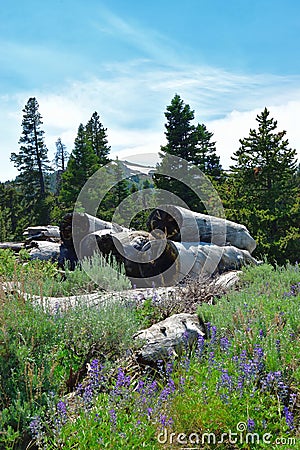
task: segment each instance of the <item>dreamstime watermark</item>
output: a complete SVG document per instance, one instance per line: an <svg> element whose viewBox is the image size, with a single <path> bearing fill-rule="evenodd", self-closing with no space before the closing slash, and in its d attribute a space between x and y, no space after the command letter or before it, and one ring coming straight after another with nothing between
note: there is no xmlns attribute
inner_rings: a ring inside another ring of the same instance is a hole
<svg viewBox="0 0 300 450"><path fill-rule="evenodd" d="M271 432L262 434L247 431L247 424L244 422L239 422L236 427L236 432L230 429L225 432L220 433L206 432L200 434L196 432L188 434L181 433L169 432L167 428L164 428L162 432L157 435L157 440L159 444L182 445L181 450L200 450L199 445L204 446L202 445L237 444L246 444L255 445L264 444L286 445L295 446L297 442L297 439L293 437L274 437Z"/></svg>
<svg viewBox="0 0 300 450"><path fill-rule="evenodd" d="M197 200L205 207L207 215L215 216L225 219L224 209L219 195L206 175L200 170L183 159L170 155L166 155L160 168L155 170L155 174L163 177L169 184L170 190L149 188L134 192L122 201L115 210L112 223L121 224L123 232L120 240L118 235L113 233L109 244L125 264L125 267L133 266L136 270L130 278L132 283L140 287L159 286L163 281L163 285L173 285L181 281L190 271L197 261L199 249L200 235L199 227L194 216L182 198L172 193L172 183L180 182L185 187L191 190ZM75 229L77 225L73 220L73 239L75 252L79 260L98 251L100 237L96 235L99 229L96 222L90 219L96 216L101 203L110 191L128 177L122 170L118 170L118 162L112 161L95 172L88 180L82 189L77 199L74 209L74 213L85 213L89 216L90 224L88 244L89 255L86 255L82 237ZM143 248L138 248L134 245L130 245L130 231L132 220L140 211L158 209L166 212L166 204L169 215L171 206L184 208L185 220L185 225L179 224L180 241L185 242L190 240L185 238L187 234L194 236L194 246L188 258L178 258L173 256L181 252L189 252L184 248L177 248L173 242L167 240L164 232L160 233L153 229L150 238ZM206 219L210 227L211 243L223 236L224 241L219 244L224 245L226 241L226 224L220 221L218 225ZM211 247L206 247L205 256L201 255L201 262L203 273L215 270L221 258L210 258ZM86 265L85 270L93 280L93 274ZM165 263L169 256L169 264ZM150 158L146 153L145 159Z"/></svg>

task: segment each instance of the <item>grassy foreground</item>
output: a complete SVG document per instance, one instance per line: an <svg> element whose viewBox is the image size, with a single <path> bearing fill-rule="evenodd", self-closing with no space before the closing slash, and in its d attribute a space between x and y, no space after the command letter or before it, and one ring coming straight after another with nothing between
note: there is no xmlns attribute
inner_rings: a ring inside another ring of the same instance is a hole
<svg viewBox="0 0 300 450"><path fill-rule="evenodd" d="M296 266L275 269L268 265L244 269L240 289L218 299L216 305L203 304L197 309L207 326L209 337L205 340L199 338L197 347L191 351L187 348L184 356L180 359L171 354L169 361L161 361L158 372L130 370L124 358L133 350L132 334L150 323L152 317L158 318L155 292L150 292L147 304L139 307L133 300L122 304L112 300L101 306L88 308L80 302L71 310L63 312L58 309L54 315L24 300L21 295L0 294L0 448L7 449L140 449L211 448L230 449L275 448L300 449L299 421L300 417L300 307L300 268ZM7 254L1 254L3 260L9 265ZM45 280L49 275L42 269Z"/></svg>

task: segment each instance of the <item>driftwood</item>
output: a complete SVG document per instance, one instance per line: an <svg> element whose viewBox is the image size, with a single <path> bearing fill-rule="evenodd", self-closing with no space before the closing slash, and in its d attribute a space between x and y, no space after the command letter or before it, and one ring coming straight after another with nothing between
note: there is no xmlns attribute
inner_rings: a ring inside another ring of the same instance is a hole
<svg viewBox="0 0 300 450"><path fill-rule="evenodd" d="M165 233L167 238L177 242L203 242L212 243L221 246L230 244L240 249L248 250L251 254L256 246L255 240L251 236L249 232L245 226L220 218L203 214L197 213L179 206L169 205L165 205L154 210L150 215L147 224L150 232L156 229L160 229Z"/></svg>

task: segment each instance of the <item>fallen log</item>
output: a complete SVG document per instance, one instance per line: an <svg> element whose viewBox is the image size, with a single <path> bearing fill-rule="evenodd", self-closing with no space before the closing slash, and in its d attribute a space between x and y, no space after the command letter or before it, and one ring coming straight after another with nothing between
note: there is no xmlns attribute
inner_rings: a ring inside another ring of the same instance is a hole
<svg viewBox="0 0 300 450"><path fill-rule="evenodd" d="M238 270L244 265L249 263L258 264L248 251L229 245L221 247L217 245L203 242L197 243L186 242L184 243L158 238L154 235L143 231L136 231L115 233L111 230L101 230L86 236L80 243L80 258L92 256L95 252L99 252L109 260L110 255L114 256L117 262L124 265L126 274L130 279L132 284L139 287L150 286L173 286L188 276L193 279L199 279L232 270Z"/></svg>
<svg viewBox="0 0 300 450"><path fill-rule="evenodd" d="M215 244L221 246L230 244L240 249L247 250L252 253L256 246L256 243L245 226L228 220L191 211L182 207L171 205L163 205L152 212L148 218L147 225L150 232L156 229L162 230L165 234L167 239L177 242L203 242Z"/></svg>
<svg viewBox="0 0 300 450"><path fill-rule="evenodd" d="M3 242L5 243L0 243L0 249L4 250L9 249L13 251L18 253L21 249L25 248L25 244L24 243L8 242Z"/></svg>
<svg viewBox="0 0 300 450"><path fill-rule="evenodd" d="M165 362L172 356L178 356L186 349L190 349L197 344L199 337L203 338L206 337L206 331L203 323L201 323L198 316L195 314L180 313L182 314L176 314L164 320L153 325L149 328L138 332L133 337L135 341L145 342L144 344L136 353L136 358L139 364L145 365L156 366L159 360Z"/></svg>
<svg viewBox="0 0 300 450"><path fill-rule="evenodd" d="M56 226L46 225L48 226L35 226L27 227L23 233L23 237L24 235L26 237L26 241L28 242L32 240L59 240L60 238L60 233L59 228L60 227Z"/></svg>
<svg viewBox="0 0 300 450"><path fill-rule="evenodd" d="M46 261L57 262L59 257L60 251L60 244L58 243L47 241L32 241L31 244L32 247L28 250L31 259L33 260L37 259Z"/></svg>

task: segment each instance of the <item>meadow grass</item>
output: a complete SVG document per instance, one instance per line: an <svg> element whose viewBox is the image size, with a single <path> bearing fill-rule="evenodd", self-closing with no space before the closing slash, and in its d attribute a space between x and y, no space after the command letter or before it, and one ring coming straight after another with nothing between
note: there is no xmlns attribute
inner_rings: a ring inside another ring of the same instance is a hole
<svg viewBox="0 0 300 450"><path fill-rule="evenodd" d="M42 449L159 449L186 448L299 448L299 431L300 279L299 267L274 268L267 264L257 267L249 267L244 270L239 288L216 300L216 305L201 304L197 313L206 324L208 336L205 340L199 336L197 345L191 353L189 347L180 359L170 355L170 360L161 362L159 371L132 372L126 367L124 356L135 349L131 337L138 329L143 328L156 309L155 297L138 308L132 302L122 303L114 301L91 308L81 304L68 311L58 311L53 315L16 295L1 295L0 330L0 448L9 449L37 448Z"/></svg>

